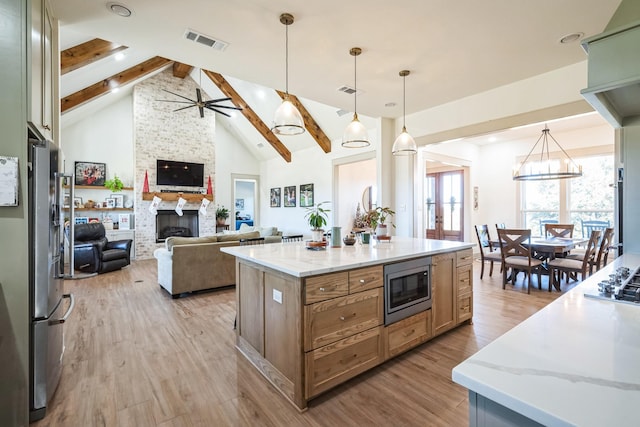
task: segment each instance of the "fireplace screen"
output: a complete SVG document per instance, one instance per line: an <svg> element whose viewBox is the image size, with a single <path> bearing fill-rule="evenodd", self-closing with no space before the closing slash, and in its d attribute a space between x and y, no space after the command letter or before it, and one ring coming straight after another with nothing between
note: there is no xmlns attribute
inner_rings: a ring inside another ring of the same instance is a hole
<svg viewBox="0 0 640 427"><path fill-rule="evenodd" d="M199 233L198 210L184 210L182 216L180 216L173 210L158 210L156 217L156 242L164 242L166 238L171 236L192 237L198 237Z"/></svg>

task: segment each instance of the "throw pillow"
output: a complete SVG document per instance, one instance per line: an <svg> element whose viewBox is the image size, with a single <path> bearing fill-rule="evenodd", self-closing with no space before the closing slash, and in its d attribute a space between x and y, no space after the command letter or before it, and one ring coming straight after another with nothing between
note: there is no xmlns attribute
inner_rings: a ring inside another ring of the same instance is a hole
<svg viewBox="0 0 640 427"><path fill-rule="evenodd" d="M250 232L258 230L258 228L254 226L250 226L244 223L243 222L240 226L239 231L242 233Z"/></svg>
<svg viewBox="0 0 640 427"><path fill-rule="evenodd" d="M253 232L244 233L240 233L232 235L227 235L219 236L218 239L219 242L222 242L237 241L241 239L248 238L253 238L260 237L260 233L257 231L251 231Z"/></svg>
<svg viewBox="0 0 640 427"><path fill-rule="evenodd" d="M264 237L275 236L277 232L277 227L259 227L260 237Z"/></svg>

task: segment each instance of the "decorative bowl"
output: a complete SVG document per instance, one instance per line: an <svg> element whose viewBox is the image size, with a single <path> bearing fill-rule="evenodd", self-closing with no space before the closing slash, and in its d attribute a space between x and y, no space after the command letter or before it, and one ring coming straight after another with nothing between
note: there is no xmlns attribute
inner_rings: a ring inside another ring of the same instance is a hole
<svg viewBox="0 0 640 427"><path fill-rule="evenodd" d="M348 235L343 238L344 245L351 246L355 244L356 240L355 236L353 235Z"/></svg>

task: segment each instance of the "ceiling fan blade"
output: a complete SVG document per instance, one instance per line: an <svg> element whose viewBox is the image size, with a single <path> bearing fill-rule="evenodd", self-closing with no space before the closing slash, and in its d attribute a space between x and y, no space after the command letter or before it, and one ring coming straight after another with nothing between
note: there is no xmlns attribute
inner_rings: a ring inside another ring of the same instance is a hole
<svg viewBox="0 0 640 427"><path fill-rule="evenodd" d="M204 118L204 108L201 106L199 106L200 117L203 118Z"/></svg>
<svg viewBox="0 0 640 427"><path fill-rule="evenodd" d="M232 99L230 97L226 97L224 98L213 99L211 100L205 101L205 103L215 103L219 102L228 101Z"/></svg>
<svg viewBox="0 0 640 427"><path fill-rule="evenodd" d="M222 111L218 110L217 109L210 106L206 106L204 107L210 110L218 113L228 117L232 117L230 115Z"/></svg>
<svg viewBox="0 0 640 427"><path fill-rule="evenodd" d="M205 106L209 107L222 108L231 109L240 111L244 109L240 107L231 106L217 105L218 104L212 105L206 104Z"/></svg>
<svg viewBox="0 0 640 427"><path fill-rule="evenodd" d="M188 100L192 102L196 102L195 101L189 98L173 92L169 91L165 89L161 89L164 90L166 92L170 93L181 98Z"/></svg>
<svg viewBox="0 0 640 427"><path fill-rule="evenodd" d="M194 107L196 105L194 104L186 106L185 107L179 108L175 110L172 111L175 112L187 109L188 108Z"/></svg>
<svg viewBox="0 0 640 427"><path fill-rule="evenodd" d="M168 100L156 100L154 101L165 102L180 103L189 104L193 104L193 101L186 101Z"/></svg>
<svg viewBox="0 0 640 427"><path fill-rule="evenodd" d="M202 102L202 98L201 91L199 88L196 88L197 100L198 103L201 103Z"/></svg>

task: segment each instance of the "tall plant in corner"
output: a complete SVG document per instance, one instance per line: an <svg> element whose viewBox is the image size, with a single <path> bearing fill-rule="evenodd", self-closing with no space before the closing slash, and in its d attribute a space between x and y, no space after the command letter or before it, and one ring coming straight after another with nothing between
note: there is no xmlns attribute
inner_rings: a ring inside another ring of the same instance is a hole
<svg viewBox="0 0 640 427"><path fill-rule="evenodd" d="M323 240L323 235L324 231L322 227L327 225L329 209L322 207L323 204L327 204L331 202L326 201L314 205L314 206L306 208L307 212L305 215L305 219L307 219L312 231L312 239L317 242Z"/></svg>

